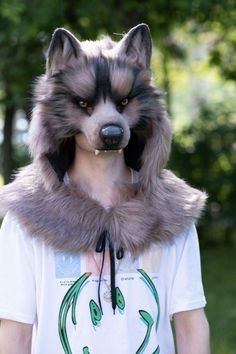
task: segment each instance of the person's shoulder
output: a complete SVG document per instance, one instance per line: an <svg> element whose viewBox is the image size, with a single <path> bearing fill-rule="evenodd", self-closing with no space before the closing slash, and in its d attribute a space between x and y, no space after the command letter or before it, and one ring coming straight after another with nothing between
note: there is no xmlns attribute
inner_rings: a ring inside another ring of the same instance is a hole
<svg viewBox="0 0 236 354"><path fill-rule="evenodd" d="M193 222L188 226L187 226L179 236L179 238L183 238L181 239L186 240L194 238L197 236L197 232L195 223Z"/></svg>
<svg viewBox="0 0 236 354"><path fill-rule="evenodd" d="M13 212L9 211L8 211L4 217L2 223L2 228L7 228L14 227L21 228L21 225L18 218L17 217Z"/></svg>
<svg viewBox="0 0 236 354"><path fill-rule="evenodd" d="M0 232L1 238L4 238L6 241L6 237L9 239L15 239L16 237L21 239L25 239L27 234L26 228L24 226L20 221L18 217L13 213L15 212L7 212L3 219Z"/></svg>
<svg viewBox="0 0 236 354"><path fill-rule="evenodd" d="M192 223L183 229L183 231L174 237L170 245L170 246L178 249L182 249L185 247L190 247L197 242L198 242L198 236L196 226L194 222Z"/></svg>

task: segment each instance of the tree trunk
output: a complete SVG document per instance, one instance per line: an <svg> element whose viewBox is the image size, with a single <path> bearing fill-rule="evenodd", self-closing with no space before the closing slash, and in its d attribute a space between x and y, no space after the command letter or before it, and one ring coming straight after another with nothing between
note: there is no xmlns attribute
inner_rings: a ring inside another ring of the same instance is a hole
<svg viewBox="0 0 236 354"><path fill-rule="evenodd" d="M164 49L162 58L163 76L164 74L163 83L163 88L166 95L165 98L167 111L171 116L171 94L170 89L169 70L168 65L169 63L168 54L167 54Z"/></svg>
<svg viewBox="0 0 236 354"><path fill-rule="evenodd" d="M10 181L12 172L14 168L13 147L12 142L13 122L14 122L15 108L13 105L6 105L5 112L5 117L3 133L4 134L3 149L3 174L4 182L5 184L9 182Z"/></svg>
<svg viewBox="0 0 236 354"><path fill-rule="evenodd" d="M233 247L234 243L234 236L233 231L234 231L232 227L233 226L229 226L225 228L224 233L224 245L229 248Z"/></svg>

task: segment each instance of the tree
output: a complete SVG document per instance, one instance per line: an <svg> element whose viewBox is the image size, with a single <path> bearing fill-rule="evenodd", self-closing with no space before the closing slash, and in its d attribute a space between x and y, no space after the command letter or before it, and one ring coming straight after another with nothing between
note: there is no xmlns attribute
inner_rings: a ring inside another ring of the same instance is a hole
<svg viewBox="0 0 236 354"><path fill-rule="evenodd" d="M221 102L213 104L202 102L199 118L181 133L180 139L174 141L170 164L170 167L178 173L195 187L200 188L204 187L209 195L208 207L205 212L201 225L201 229L202 243L209 244L224 244L232 246L236 238L236 221L235 217L236 201L236 190L235 186L236 176L236 145L235 141L236 131L236 127L235 123L236 119L236 105L229 101L224 103Z"/></svg>

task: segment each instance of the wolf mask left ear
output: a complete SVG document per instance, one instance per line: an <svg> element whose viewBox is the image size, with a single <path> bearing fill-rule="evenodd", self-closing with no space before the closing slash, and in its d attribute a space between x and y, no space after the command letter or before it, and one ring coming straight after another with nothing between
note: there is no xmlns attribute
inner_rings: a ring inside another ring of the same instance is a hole
<svg viewBox="0 0 236 354"><path fill-rule="evenodd" d="M79 42L73 34L63 28L59 28L54 31L50 45L48 51L47 61L46 68L48 75L52 75L59 71L67 66L73 66L74 63L78 62L78 59L82 52L80 47Z"/></svg>
<svg viewBox="0 0 236 354"><path fill-rule="evenodd" d="M152 51L152 43L151 36L149 28L146 24L139 24L131 29L116 46L115 50L120 57L124 57L125 60L137 65L140 69L148 69L150 66Z"/></svg>

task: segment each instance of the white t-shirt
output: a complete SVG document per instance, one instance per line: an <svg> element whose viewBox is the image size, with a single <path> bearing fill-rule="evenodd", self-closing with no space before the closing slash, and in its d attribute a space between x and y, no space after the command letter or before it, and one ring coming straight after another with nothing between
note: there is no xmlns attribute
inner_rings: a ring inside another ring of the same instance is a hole
<svg viewBox="0 0 236 354"><path fill-rule="evenodd" d="M198 239L194 226L174 239L173 244L152 245L148 251L134 259L126 252L122 260L116 260L116 290L117 306L114 315L109 296L110 272L109 251L106 252L100 291L102 309L100 308L98 298L98 283L102 257L101 253L70 254L53 250L41 241L28 237L14 216L8 214L3 221L0 236L0 318L9 319L34 325L34 336L32 353L37 354L148 354L175 354L170 318L175 313L204 307L206 303L202 286Z"/></svg>

